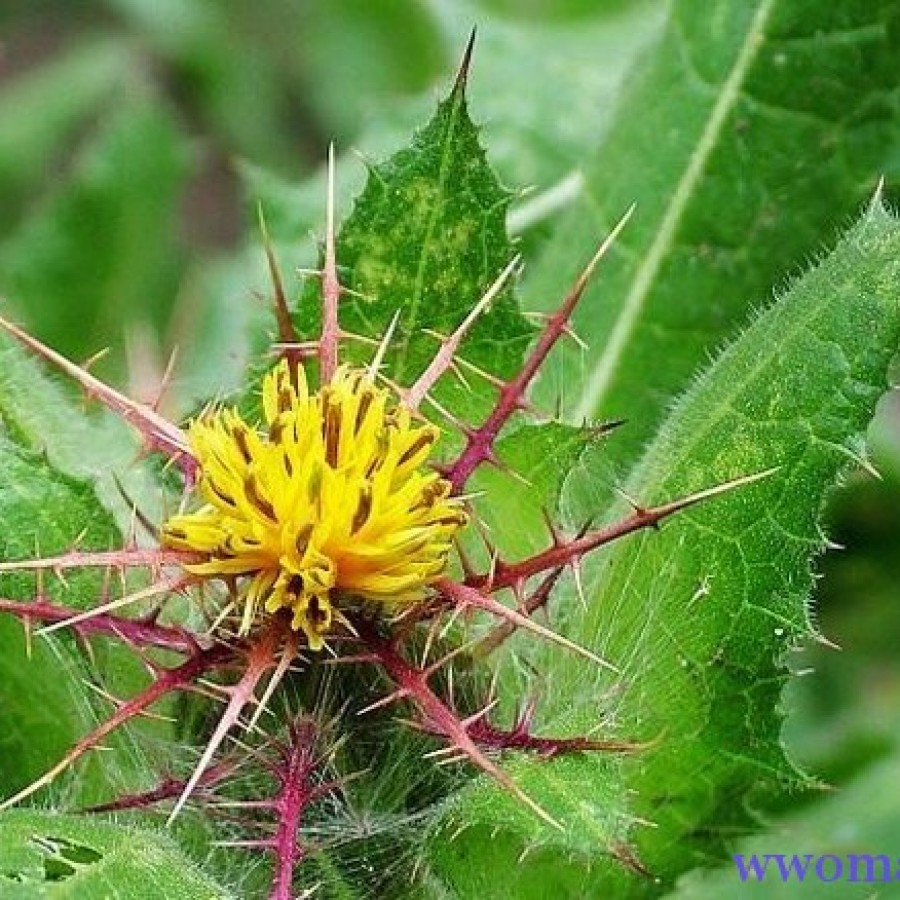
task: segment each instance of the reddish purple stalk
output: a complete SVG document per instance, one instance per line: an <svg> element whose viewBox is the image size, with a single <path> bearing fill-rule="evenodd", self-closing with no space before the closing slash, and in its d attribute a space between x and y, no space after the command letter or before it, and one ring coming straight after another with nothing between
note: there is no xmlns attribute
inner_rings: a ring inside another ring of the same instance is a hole
<svg viewBox="0 0 900 900"><path fill-rule="evenodd" d="M196 655L203 651L193 634L181 628L161 625L148 620L130 619L108 613L103 613L89 618L83 619L72 625L72 629L81 636L101 635L123 639L135 647L144 648L151 647ZM78 610L41 599L25 602L0 598L0 612L9 612L25 622L36 620L48 625L64 622L79 614Z"/></svg>
<svg viewBox="0 0 900 900"><path fill-rule="evenodd" d="M275 855L275 875L269 900L292 900L294 871L302 856L302 849L298 836L303 814L317 794L311 780L316 764L316 735L311 721L305 720L291 726L290 743L283 751L283 769L277 773L281 789L271 804L278 817L276 832L273 841L273 851Z"/></svg>
<svg viewBox="0 0 900 900"><path fill-rule="evenodd" d="M632 514L616 522L598 529L585 532L570 541L555 539L553 545L546 550L514 563L496 560L490 572L479 574L468 574L462 583L468 587L493 593L508 588L518 589L530 578L540 573L576 564L586 554L636 531L657 526L661 521L687 508L718 495L769 476L774 470L765 471L742 477L658 506L649 508L636 508Z"/></svg>
<svg viewBox="0 0 900 900"><path fill-rule="evenodd" d="M165 801L177 798L184 789L185 780L171 776L165 776L156 787L148 791L123 795L111 801L86 808L85 812L93 813L124 812L149 808ZM206 770L198 786L206 788L217 784L234 771L235 765L223 762Z"/></svg>
<svg viewBox="0 0 900 900"><path fill-rule="evenodd" d="M502 429L516 412L528 409L527 394L530 385L551 351L564 334L570 333L571 317L586 288L595 267L614 241L630 217L632 210L629 210L599 247L595 255L579 276L561 305L548 319L536 343L516 376L501 386L495 407L481 426L466 432L466 445L458 459L442 471L450 482L454 493L461 493L468 479L478 466L485 462L500 464L494 450L494 445Z"/></svg>

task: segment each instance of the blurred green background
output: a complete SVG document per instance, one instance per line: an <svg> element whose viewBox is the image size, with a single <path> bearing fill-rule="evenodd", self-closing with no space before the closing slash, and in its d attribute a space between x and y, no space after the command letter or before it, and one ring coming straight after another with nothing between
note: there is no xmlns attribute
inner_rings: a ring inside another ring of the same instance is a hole
<svg viewBox="0 0 900 900"><path fill-rule="evenodd" d="M95 0L74 4L61 2L0 3L0 283L7 303L43 339L78 359L111 347L98 372L125 382L139 395L153 390L172 347L183 350L171 403L178 410L237 383L248 351L248 334L262 334L266 313L257 296L265 287L255 205L261 203L286 268L313 261L323 213L322 163L331 140L341 156L338 182L342 215L365 177L365 159L379 159L407 140L413 128L427 120L439 90L446 88L473 24L481 27L472 98L494 161L508 186L545 189L571 176L584 149L599 142L623 71L662 23L663 8L652 3L460 3L442 0L304 2L300 0L205 2L201 0Z"/></svg>
<svg viewBox="0 0 900 900"><path fill-rule="evenodd" d="M264 346L269 325L256 208L261 203L286 271L314 261L323 214L322 164L330 140L339 148L339 213L345 214L365 175L365 159L383 157L424 121L451 76L472 24L480 26L470 98L473 116L484 125L484 142L505 184L522 192L509 222L528 251L544 241L555 212L578 187L578 160L603 137L619 86L629 66L660 30L665 4L616 0L550 2L411 0L301 2L237 0L57 0L0 2L0 291L4 309L45 341L78 360L110 347L95 371L141 397L152 397L174 347L180 351L166 411L181 416L202 400L238 385L248 356ZM883 480L856 475L830 506L830 537L851 550L828 555L815 618L840 649L812 646L792 661L804 674L788 690L786 737L798 758L827 785L843 786L839 804L828 791L758 801L774 830L761 844L769 852L850 852L865 837L894 842L883 850L900 856L900 570L900 401L888 397L872 433L874 460ZM683 897L743 896L731 870L689 878L679 891Z"/></svg>

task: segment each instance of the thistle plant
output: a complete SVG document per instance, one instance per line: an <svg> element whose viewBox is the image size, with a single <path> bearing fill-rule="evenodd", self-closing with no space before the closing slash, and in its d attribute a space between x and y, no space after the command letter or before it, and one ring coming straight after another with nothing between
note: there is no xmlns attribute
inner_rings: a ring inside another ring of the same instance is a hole
<svg viewBox="0 0 900 900"><path fill-rule="evenodd" d="M809 619L810 560L826 546L819 520L823 495L846 468L867 466L860 442L900 335L896 285L899 229L876 187L861 220L828 256L753 320L663 417L659 373L684 364L667 331L657 367L638 327L657 291L701 161L714 139L704 133L668 208L615 184L525 286L533 292L557 262L569 285L531 305L547 311L523 315L517 294L525 266L504 225L510 201L488 164L466 106L471 43L452 90L411 146L369 170L368 184L338 231L335 159L329 154L321 260L298 291L260 212L271 334L237 394L207 401L182 423L117 390L3 315L0 327L30 354L61 371L138 435L145 454L133 464L152 491L113 479L113 495L79 520L82 483L58 482L76 520L55 552L6 543L0 569L0 614L24 633L23 645L79 662L95 695L74 742L48 767L11 787L2 808L12 827L42 836L38 852L75 878L85 848L102 857L116 842L106 823L136 828L134 839L203 859L209 873L242 869L240 894L271 896L501 896L507 889L497 861L523 883L563 877L574 895L657 896L696 861L719 858L731 837L755 826L745 802L759 786L810 784L781 748L779 706L788 652L825 638ZM607 288L622 302L602 353L580 337L595 328ZM734 66L745 76L765 23L753 19ZM30 435L30 419L0 397L9 433ZM51 829L30 805L81 813ZM125 509L128 527L99 532L104 508ZM228 896L232 890L197 877L189 889L199 896ZM114 774L109 759L129 759L138 744L139 771ZM109 769L99 792L82 791L93 765ZM10 372L30 371L18 348L7 351ZM42 460L28 456L24 485L44 472ZM185 890L178 866L166 863L164 875Z"/></svg>
<svg viewBox="0 0 900 900"><path fill-rule="evenodd" d="M161 453L182 472L186 510L172 515L156 530L159 546L98 552L73 550L58 557L0 563L0 571L99 568L124 576L134 567L154 573L150 585L77 612L38 592L31 602L4 601L1 608L48 633L64 628L83 638L104 635L122 640L143 658L153 675L150 685L121 703L112 716L78 741L56 766L5 802L8 807L35 793L117 730L172 693L189 691L214 676L226 706L190 778L102 806L103 810L141 807L175 798L170 821L199 789L214 787L230 770L219 750L235 730L253 733L289 672L336 664L367 664L382 670L394 687L356 715L401 701L413 707L412 726L440 739L439 758L466 758L553 828L563 827L510 777L494 757L499 750L531 752L548 759L566 752L636 752L640 744L619 736L549 736L532 733L533 704L523 699L523 715L508 729L490 719L498 700L488 692L474 708L464 709L432 686L444 669L477 647L492 652L517 628L565 647L594 665L617 671L615 664L553 631L534 617L551 603L553 586L564 570L577 568L585 555L638 529L654 526L680 510L771 473L749 475L655 507L636 506L629 517L567 538L551 521L548 547L536 554L508 562L490 548L488 569L473 569L461 545L461 532L478 513L464 492L471 475L481 464L501 465L494 446L512 416L528 409L528 389L554 345L570 332L570 319L593 271L630 217L630 210L598 249L557 311L550 315L520 370L507 381L479 372L496 390L496 404L480 425L466 426L445 410L442 417L460 432L461 450L441 463L428 462L442 431L420 411L441 379L459 365L467 331L505 286L519 262L514 256L409 387L382 381L382 364L396 338L397 315L365 368L341 364L340 285L336 259L332 189L329 195L322 287L322 330L312 341L286 326L279 337L280 360L261 379L262 422L248 422L235 407L210 405L184 430L97 380L3 318L0 325L28 348L61 367L140 432L148 449ZM310 786L324 739L309 720L289 725L275 764L279 794L258 804L276 815L275 836L243 842L275 854L272 898L292 897L293 869L307 852L299 831L306 807L324 791ZM466 642L441 640L461 615L483 612L496 622L491 630ZM193 630L167 610L168 597L185 592L207 617L203 630ZM292 323L273 250L268 246L277 322ZM171 650L182 657L175 667L153 661L152 650ZM461 102L469 55L448 103ZM319 387L311 389L306 372L312 353ZM148 613L127 616L123 612L153 598ZM455 548L455 574L447 571Z"/></svg>

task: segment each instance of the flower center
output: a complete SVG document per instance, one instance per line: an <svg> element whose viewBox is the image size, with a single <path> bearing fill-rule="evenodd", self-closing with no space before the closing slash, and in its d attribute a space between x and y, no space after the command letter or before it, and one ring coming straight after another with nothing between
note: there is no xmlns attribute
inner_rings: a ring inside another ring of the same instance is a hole
<svg viewBox="0 0 900 900"><path fill-rule="evenodd" d="M267 375L263 385L264 433L250 427L235 409L214 410L191 422L188 440L200 467L198 489L204 503L197 511L173 516L161 529L165 545L201 554L202 559L185 567L194 574L234 579L242 609L240 631L246 634L262 612L292 611L291 627L305 632L310 648L320 649L335 620L345 620L339 608L342 600L369 602L391 615L425 598L427 587L443 573L455 532L468 521L460 500L450 496L450 484L424 465L440 432L431 424L414 424L409 410L394 401L389 391L373 385L366 372L342 367L318 392L310 393L302 366L292 371L284 360Z"/></svg>

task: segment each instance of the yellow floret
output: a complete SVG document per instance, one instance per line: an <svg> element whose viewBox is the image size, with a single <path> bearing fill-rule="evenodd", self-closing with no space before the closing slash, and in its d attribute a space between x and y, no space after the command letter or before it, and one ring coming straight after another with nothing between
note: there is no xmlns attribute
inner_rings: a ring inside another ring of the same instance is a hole
<svg viewBox="0 0 900 900"><path fill-rule="evenodd" d="M266 433L259 434L233 408L211 412L190 423L189 443L201 469L198 488L205 504L197 511L172 517L162 528L163 541L169 547L199 553L204 559L185 567L195 575L235 578L243 605L240 630L246 634L264 610L272 614L285 607L292 612L291 626L305 633L311 649L320 649L343 603L361 600L377 604L386 614L394 614L423 599L430 584L443 574L453 537L467 519L460 500L449 496L450 484L424 465L439 434L434 425L414 423L408 409L395 403L389 391L373 385L365 372L341 367L330 382L311 394L302 367L292 371L284 360L266 376L262 390Z"/></svg>

